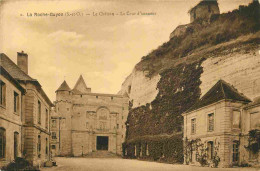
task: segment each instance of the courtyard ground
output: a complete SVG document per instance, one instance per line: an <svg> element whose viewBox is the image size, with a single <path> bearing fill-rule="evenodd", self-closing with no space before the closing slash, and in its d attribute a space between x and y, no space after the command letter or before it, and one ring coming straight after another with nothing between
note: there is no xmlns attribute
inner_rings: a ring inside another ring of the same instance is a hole
<svg viewBox="0 0 260 171"><path fill-rule="evenodd" d="M207 170L217 171L260 171L260 168L217 168L199 167L191 166L176 164L177 165L161 163L145 161L136 160L132 159L110 158L71 158L59 157L54 159L56 160L58 166L49 168L41 168L42 171L209 171Z"/></svg>

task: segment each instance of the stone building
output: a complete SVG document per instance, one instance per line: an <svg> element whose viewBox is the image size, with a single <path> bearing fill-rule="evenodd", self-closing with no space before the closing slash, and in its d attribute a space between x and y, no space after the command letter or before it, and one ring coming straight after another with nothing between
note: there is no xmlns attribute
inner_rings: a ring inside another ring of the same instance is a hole
<svg viewBox="0 0 260 171"><path fill-rule="evenodd" d="M184 160L185 164L196 165L202 164L223 167L229 167L236 166L247 163L252 164L259 163L259 152L248 150L249 140L249 131L260 128L259 100L254 102L253 102L242 94L241 94L233 87L221 79L196 103L187 111L181 115L184 117Z"/></svg>
<svg viewBox="0 0 260 171"><path fill-rule="evenodd" d="M218 5L217 0L202 0L201 2L196 5L196 6L189 10L190 18L190 22L192 22L197 19L210 19L211 15L215 14L219 14L220 12Z"/></svg>
<svg viewBox="0 0 260 171"><path fill-rule="evenodd" d="M13 160L17 157L21 157L21 149L22 121L21 99L25 92L25 90L5 69L0 62L0 120L0 168Z"/></svg>
<svg viewBox="0 0 260 171"><path fill-rule="evenodd" d="M10 104L17 103L16 105L21 105L20 111L21 113L19 117L21 117L22 128L21 131L21 141L20 150L23 156L28 160L34 165L42 165L45 161L49 160L49 134L50 136L49 127L49 118L50 120L49 111L53 105L43 90L39 82L35 79L31 78L28 74L28 55L23 52L19 53L18 51L17 56L17 65L4 54L1 53L0 64L6 71L21 87L25 89L25 95L21 96L18 91L13 95L17 97L15 98L21 97L20 101L14 99L14 102L10 102Z"/></svg>
<svg viewBox="0 0 260 171"><path fill-rule="evenodd" d="M125 133L126 129L125 124L128 113L128 98L122 95L93 93L91 92L91 88L87 87L85 81L81 75L73 89L70 89L65 80L56 91L56 95L55 108L57 115L52 117L51 124L52 122L52 133L56 134L56 138L59 143L58 148L55 144L51 144L53 149L57 149L56 154L63 156L78 156L85 155L98 150L106 150L113 153L121 155L122 151L122 144L125 139Z"/></svg>

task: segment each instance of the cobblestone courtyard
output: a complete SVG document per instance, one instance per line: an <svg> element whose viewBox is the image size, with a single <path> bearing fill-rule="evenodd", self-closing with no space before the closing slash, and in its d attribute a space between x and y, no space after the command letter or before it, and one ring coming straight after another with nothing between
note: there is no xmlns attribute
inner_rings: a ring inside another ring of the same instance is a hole
<svg viewBox="0 0 260 171"><path fill-rule="evenodd" d="M210 169L207 167L195 167L184 165L177 165L160 163L144 161L116 158L56 158L57 163L58 167L47 168L43 168L40 170L45 171L99 171L184 171L182 170L189 171L207 171ZM226 171L224 170L231 171L260 171L260 168L227 168L221 169L217 168L213 168L209 170L218 171Z"/></svg>

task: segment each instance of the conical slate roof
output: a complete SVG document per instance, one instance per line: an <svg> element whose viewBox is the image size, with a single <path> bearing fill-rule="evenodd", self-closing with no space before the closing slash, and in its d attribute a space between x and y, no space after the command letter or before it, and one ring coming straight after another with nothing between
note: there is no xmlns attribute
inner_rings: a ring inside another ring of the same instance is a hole
<svg viewBox="0 0 260 171"><path fill-rule="evenodd" d="M72 91L77 94L88 93L90 92L90 88L88 88L82 76L81 74L75 85Z"/></svg>
<svg viewBox="0 0 260 171"><path fill-rule="evenodd" d="M224 99L226 100L230 100L248 103L252 101L246 97L238 92L238 91L223 80L219 80L202 98L189 109L185 112L189 112L203 107L214 103Z"/></svg>
<svg viewBox="0 0 260 171"><path fill-rule="evenodd" d="M56 92L59 91L70 91L71 90L69 86L68 85L65 80L64 81L56 91Z"/></svg>

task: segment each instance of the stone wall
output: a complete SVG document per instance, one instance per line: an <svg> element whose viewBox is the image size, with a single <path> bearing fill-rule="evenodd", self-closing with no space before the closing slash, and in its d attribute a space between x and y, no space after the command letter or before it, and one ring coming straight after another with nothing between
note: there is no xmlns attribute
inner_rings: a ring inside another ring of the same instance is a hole
<svg viewBox="0 0 260 171"><path fill-rule="evenodd" d="M202 82L200 86L201 91L203 96L219 79L222 79L234 86L237 90L252 100L256 97L260 95L260 54L258 49L254 49L256 50L249 51L245 53L234 53L230 52L226 55L213 58L209 58L202 63L203 71L200 79Z"/></svg>
<svg viewBox="0 0 260 171"><path fill-rule="evenodd" d="M144 71L139 71L135 69L134 69L130 76L127 79L122 85L120 92L122 94L129 91L128 90L129 86L131 86L131 92L127 94L129 94L129 98L133 103L133 108L144 105L146 105L146 103L151 103L155 98L158 93L157 87L157 83L158 83L160 79L160 75L159 74L151 78L147 77L147 73Z"/></svg>

